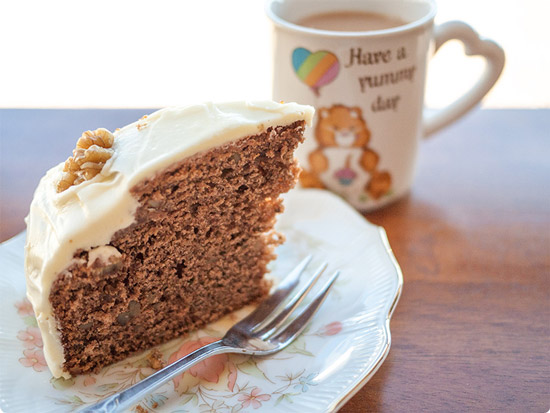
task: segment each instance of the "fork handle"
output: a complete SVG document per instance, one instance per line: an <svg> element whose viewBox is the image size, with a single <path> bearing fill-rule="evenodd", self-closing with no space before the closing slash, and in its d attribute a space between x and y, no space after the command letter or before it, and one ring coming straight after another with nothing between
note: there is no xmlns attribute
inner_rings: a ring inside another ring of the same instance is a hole
<svg viewBox="0 0 550 413"><path fill-rule="evenodd" d="M84 408L81 412L95 412L110 413L120 411L129 407L163 384L167 381L207 358L219 354L232 352L233 348L222 343L222 339L218 341L208 344L200 348L171 364L125 390L109 397L96 404Z"/></svg>

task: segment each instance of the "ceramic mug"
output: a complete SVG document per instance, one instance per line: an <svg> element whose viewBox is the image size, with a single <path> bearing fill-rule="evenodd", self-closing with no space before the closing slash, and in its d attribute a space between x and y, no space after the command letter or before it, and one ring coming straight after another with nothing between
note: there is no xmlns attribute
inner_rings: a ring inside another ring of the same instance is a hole
<svg viewBox="0 0 550 413"><path fill-rule="evenodd" d="M269 0L266 4L266 11L274 26L274 48L273 99L313 105L316 109L314 125L306 134L306 140L296 153L303 170L299 180L302 187L326 188L340 195L360 211L369 211L389 203L407 193L412 186L419 142L463 115L481 100L497 80L504 66L504 52L495 42L481 38L470 26L462 22L449 22L434 27L436 4L431 0ZM424 109L424 90L428 57L450 39L456 39L464 43L466 54L483 56L487 64L478 82L450 105L428 115ZM322 30L296 24L311 14L340 13L345 11L377 13L399 19L403 25L381 30L353 32Z"/></svg>

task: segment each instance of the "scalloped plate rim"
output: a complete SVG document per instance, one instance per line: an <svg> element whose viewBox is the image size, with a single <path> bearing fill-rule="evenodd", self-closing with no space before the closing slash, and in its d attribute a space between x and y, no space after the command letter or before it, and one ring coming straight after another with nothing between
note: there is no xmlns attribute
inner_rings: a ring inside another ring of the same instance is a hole
<svg viewBox="0 0 550 413"><path fill-rule="evenodd" d="M378 225L379 236L392 263L396 272L398 278L398 282L394 297L389 306L384 325L384 332L386 340L383 350L376 356L377 360L370 370L366 370L364 375L357 380L352 389L345 394L339 399L335 400L329 408L328 412L336 412L341 408L369 381L383 364L389 353L391 346L391 331L390 326L391 318L393 314L401 296L403 287L403 275L400 267L390 246L388 238L385 229Z"/></svg>

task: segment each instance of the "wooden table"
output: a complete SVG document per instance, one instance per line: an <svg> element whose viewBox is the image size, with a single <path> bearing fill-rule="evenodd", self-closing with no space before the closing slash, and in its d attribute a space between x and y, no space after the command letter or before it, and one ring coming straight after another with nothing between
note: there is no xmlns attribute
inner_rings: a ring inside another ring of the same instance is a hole
<svg viewBox="0 0 550 413"><path fill-rule="evenodd" d="M409 196L382 210L367 215L368 220L385 227L405 280L403 294L392 319L392 348L384 364L372 379L340 411L344 413L367 412L462 412L466 411L545 412L550 408L550 110L478 110L422 145L416 182ZM102 126L113 129L136 119L150 110L0 110L0 240L4 240L24 229L23 220L39 177L51 166L69 156L77 138L83 130Z"/></svg>

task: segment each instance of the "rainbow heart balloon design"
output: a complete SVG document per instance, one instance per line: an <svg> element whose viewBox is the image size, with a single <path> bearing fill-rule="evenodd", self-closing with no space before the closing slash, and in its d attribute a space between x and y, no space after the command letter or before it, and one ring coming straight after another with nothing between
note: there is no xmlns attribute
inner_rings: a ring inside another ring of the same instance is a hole
<svg viewBox="0 0 550 413"><path fill-rule="evenodd" d="M292 56L292 62L294 70L301 81L310 87L317 96L319 96L319 88L330 83L335 79L339 72L340 66L338 59L333 53L326 51L318 51L314 53L302 47L294 49Z"/></svg>

